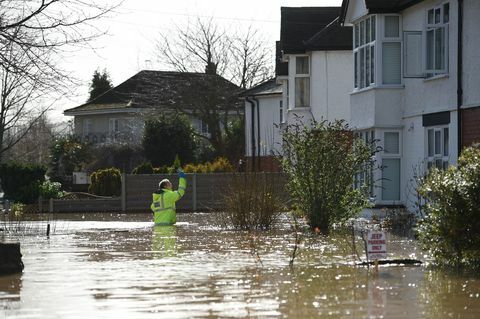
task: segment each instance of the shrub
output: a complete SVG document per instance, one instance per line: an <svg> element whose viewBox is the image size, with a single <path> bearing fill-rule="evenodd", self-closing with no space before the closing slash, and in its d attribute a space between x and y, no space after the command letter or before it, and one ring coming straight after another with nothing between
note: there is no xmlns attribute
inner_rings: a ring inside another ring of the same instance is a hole
<svg viewBox="0 0 480 319"><path fill-rule="evenodd" d="M309 225L313 229L318 228L322 233L327 234L333 224L342 222L356 215L365 207L369 205L368 186L367 182L360 188L354 188L353 182L356 174L364 173L369 177L373 164L371 159L374 151L373 145L368 145L359 138L355 138L344 121L326 122L313 122L308 126L302 123L288 126L283 135L283 154L281 161L283 169L289 176L287 187L295 206L306 215Z"/></svg>
<svg viewBox="0 0 480 319"><path fill-rule="evenodd" d="M79 142L73 137L64 137L54 141L50 149L50 161L48 174L53 181L62 181L64 176L70 176L74 170L82 169L91 157L91 149L87 144Z"/></svg>
<svg viewBox="0 0 480 319"><path fill-rule="evenodd" d="M89 187L89 192L96 195L105 196L117 196L121 194L121 174L119 169L113 168L98 170L91 175L91 183Z"/></svg>
<svg viewBox="0 0 480 319"><path fill-rule="evenodd" d="M58 182L45 181L40 185L39 186L39 195L43 197L45 199L55 198L59 198L63 196L63 192L61 191L62 187L62 185Z"/></svg>
<svg viewBox="0 0 480 319"><path fill-rule="evenodd" d="M188 164L183 167L184 173L212 173L231 172L235 171L233 167L227 159L223 157L219 157L213 162L208 162L197 164Z"/></svg>
<svg viewBox="0 0 480 319"><path fill-rule="evenodd" d="M134 169L132 172L132 174L153 174L154 172L154 168L153 168L151 163L149 162L145 162L134 168Z"/></svg>
<svg viewBox="0 0 480 319"><path fill-rule="evenodd" d="M4 198L21 203L32 203L39 197L39 186L45 179L46 168L38 165L28 165L12 163L0 165L0 176L3 192L4 190Z"/></svg>
<svg viewBox="0 0 480 319"><path fill-rule="evenodd" d="M426 200L425 210L426 216L419 222L418 233L420 241L424 249L428 250L439 264L456 267L474 265L479 266L480 260L480 145L464 149L459 159L457 167L452 166L445 170L432 169L419 187L419 192Z"/></svg>
<svg viewBox="0 0 480 319"><path fill-rule="evenodd" d="M224 198L227 209L227 222L235 228L247 230L260 229L269 229L284 208L282 201L275 189L275 180L264 174L243 174L241 175L234 175L229 190Z"/></svg>

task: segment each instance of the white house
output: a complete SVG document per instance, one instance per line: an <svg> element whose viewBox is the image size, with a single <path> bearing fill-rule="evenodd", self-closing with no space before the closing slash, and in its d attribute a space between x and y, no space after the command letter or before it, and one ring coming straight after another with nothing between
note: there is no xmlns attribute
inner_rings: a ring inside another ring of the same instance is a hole
<svg viewBox="0 0 480 319"><path fill-rule="evenodd" d="M354 80L349 75L353 67L353 62L351 58L352 40L351 27L341 27L338 20L340 12L340 7L303 7L297 8L281 7L281 31L280 48L283 61L288 63L288 74L277 76L277 81L283 85L283 105L285 109L285 123L293 123L300 118L306 125L312 118L318 121L325 120L332 121L338 119L351 120L349 95Z"/></svg>
<svg viewBox="0 0 480 319"><path fill-rule="evenodd" d="M350 120L350 103L349 96L353 82L350 75L353 68L353 62L351 58L352 40L351 27L342 27L338 21L341 7L301 7L295 8L281 7L281 38L277 45L276 83L271 80L249 90L245 94L246 159L255 159L260 170L274 170L278 167L271 155L281 152L282 130L286 125L301 121L308 125L312 119L319 121L325 120L332 121L336 119Z"/></svg>
<svg viewBox="0 0 480 319"><path fill-rule="evenodd" d="M350 74L353 84L350 90L351 124L364 139L377 139L384 150L377 155L377 161L385 168L374 173L373 179L379 181L379 187L372 190L377 205L403 205L413 209L412 179L416 173L424 172L433 166L443 168L456 163L461 145L480 140L480 67L478 61L480 57L480 23L478 19L480 12L480 0L405 0L391 1L369 0L343 0L340 21L345 25L353 26L353 52L350 58L355 64Z"/></svg>

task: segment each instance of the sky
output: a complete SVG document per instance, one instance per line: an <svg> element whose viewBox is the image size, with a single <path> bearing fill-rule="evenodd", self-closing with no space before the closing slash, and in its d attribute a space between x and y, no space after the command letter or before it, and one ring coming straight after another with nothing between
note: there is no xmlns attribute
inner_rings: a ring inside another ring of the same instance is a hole
<svg viewBox="0 0 480 319"><path fill-rule="evenodd" d="M73 89L74 93L58 101L50 114L50 118L55 122L63 122L72 118L63 116L63 110L83 104L88 97L88 86L95 70L107 70L114 86L119 84L143 69L166 70L165 66L160 65L156 60L155 43L161 33L167 33L175 28L184 26L198 17L207 18L211 17L217 22L227 28L248 28L250 25L261 32L264 39L274 49L275 41L279 40L280 32L280 7L323 6L341 6L341 0L245 0L239 1L223 0L124 0L121 6L107 18L95 22L95 27L108 33L90 44L92 48L79 50L64 58L62 67L68 70L73 76L79 80L79 85Z"/></svg>

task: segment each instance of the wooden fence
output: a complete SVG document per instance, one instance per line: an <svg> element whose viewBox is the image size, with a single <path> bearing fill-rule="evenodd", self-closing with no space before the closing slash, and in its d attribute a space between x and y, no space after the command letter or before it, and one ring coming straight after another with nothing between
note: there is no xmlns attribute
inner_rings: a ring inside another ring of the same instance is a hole
<svg viewBox="0 0 480 319"><path fill-rule="evenodd" d="M178 184L178 179L177 175L158 174L150 175L144 175L122 174L122 189L121 196L112 198L78 199L53 199L43 205L40 210L47 211L46 207L51 212L131 212L135 211L139 212L150 211L150 206L152 199L152 193L158 189L158 184L162 179L167 178L171 180L175 189ZM253 174L216 173L214 174L186 174L187 184L187 190L185 195L177 204L177 210L184 211L207 211L211 210L216 211L224 209L224 198L232 191L231 186L234 182L242 178L252 178ZM257 173L255 176L255 182L268 184L277 195L284 199L288 197L284 189L287 178L284 173Z"/></svg>

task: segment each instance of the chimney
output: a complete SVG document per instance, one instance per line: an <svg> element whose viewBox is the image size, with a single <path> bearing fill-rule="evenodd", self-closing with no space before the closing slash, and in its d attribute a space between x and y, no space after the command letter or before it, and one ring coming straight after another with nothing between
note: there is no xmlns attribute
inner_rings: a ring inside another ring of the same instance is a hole
<svg viewBox="0 0 480 319"><path fill-rule="evenodd" d="M205 68L205 73L208 74L212 75L216 75L217 67L217 65L216 64L212 62L208 62Z"/></svg>

